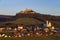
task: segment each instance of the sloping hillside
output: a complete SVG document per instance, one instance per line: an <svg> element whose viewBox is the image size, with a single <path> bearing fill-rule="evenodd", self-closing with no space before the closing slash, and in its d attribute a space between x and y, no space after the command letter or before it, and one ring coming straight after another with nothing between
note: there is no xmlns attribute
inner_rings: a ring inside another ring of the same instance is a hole
<svg viewBox="0 0 60 40"><path fill-rule="evenodd" d="M21 11L16 14L15 16L11 16L1 15L0 18L0 25L8 23L19 24L41 24L46 22L46 20L47 20L51 21L54 26L58 26L59 28L60 24L60 16L56 16L48 15L41 14L29 9L28 9Z"/></svg>
<svg viewBox="0 0 60 40"><path fill-rule="evenodd" d="M17 19L11 22L11 23L18 24L23 24L27 25L32 24L34 25L44 23L43 21L40 21L36 19L32 18L21 18Z"/></svg>

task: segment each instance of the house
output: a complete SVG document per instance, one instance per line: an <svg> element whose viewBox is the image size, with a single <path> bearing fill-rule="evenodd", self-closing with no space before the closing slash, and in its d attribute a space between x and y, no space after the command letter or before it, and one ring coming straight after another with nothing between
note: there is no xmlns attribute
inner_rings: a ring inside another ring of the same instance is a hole
<svg viewBox="0 0 60 40"><path fill-rule="evenodd" d="M5 38L9 36L5 35L4 38L5 36Z"/></svg>
<svg viewBox="0 0 60 40"><path fill-rule="evenodd" d="M0 30L0 32L3 32L4 29L6 29L1 27Z"/></svg>
<svg viewBox="0 0 60 40"><path fill-rule="evenodd" d="M44 28L45 33L46 32L49 32L49 28Z"/></svg>
<svg viewBox="0 0 60 40"><path fill-rule="evenodd" d="M14 31L17 31L17 28L14 28Z"/></svg>
<svg viewBox="0 0 60 40"><path fill-rule="evenodd" d="M18 25L18 30L22 30L23 29L23 25Z"/></svg>
<svg viewBox="0 0 60 40"><path fill-rule="evenodd" d="M12 30L12 28L8 26L6 29L7 30Z"/></svg>
<svg viewBox="0 0 60 40"><path fill-rule="evenodd" d="M1 37L2 37L1 33L0 36Z"/></svg>
<svg viewBox="0 0 60 40"><path fill-rule="evenodd" d="M51 31L54 31L55 29L55 27L53 25L51 28Z"/></svg>

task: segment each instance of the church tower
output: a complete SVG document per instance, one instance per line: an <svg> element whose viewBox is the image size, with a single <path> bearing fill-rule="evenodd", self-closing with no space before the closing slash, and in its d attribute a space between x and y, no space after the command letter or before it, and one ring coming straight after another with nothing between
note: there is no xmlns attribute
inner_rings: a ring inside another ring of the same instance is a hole
<svg viewBox="0 0 60 40"><path fill-rule="evenodd" d="M47 20L46 23L47 27L51 27L52 25L50 24L52 23Z"/></svg>

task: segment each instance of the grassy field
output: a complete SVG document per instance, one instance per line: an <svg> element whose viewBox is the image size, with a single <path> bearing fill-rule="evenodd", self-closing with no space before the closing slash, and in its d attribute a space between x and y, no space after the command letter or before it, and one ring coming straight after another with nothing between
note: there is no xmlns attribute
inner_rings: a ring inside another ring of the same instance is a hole
<svg viewBox="0 0 60 40"><path fill-rule="evenodd" d="M0 38L0 40L60 40L60 36L49 36L45 37L41 36L42 37L19 37L21 38L17 37L13 37L7 38L9 37L5 38Z"/></svg>
<svg viewBox="0 0 60 40"><path fill-rule="evenodd" d="M11 23L18 24L28 24L26 25L31 24L39 24L44 23L36 19L32 18L20 18L16 20L11 22Z"/></svg>
<svg viewBox="0 0 60 40"><path fill-rule="evenodd" d="M6 22L0 22L0 25L5 25L7 23L12 23L12 25L19 24L29 25L32 24L36 24L36 25L44 23L44 22L38 20L33 18L18 18L17 20Z"/></svg>

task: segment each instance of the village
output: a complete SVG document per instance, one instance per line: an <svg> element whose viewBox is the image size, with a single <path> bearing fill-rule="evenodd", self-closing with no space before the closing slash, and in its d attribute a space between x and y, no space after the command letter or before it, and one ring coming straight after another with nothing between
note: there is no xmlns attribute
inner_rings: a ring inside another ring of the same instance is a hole
<svg viewBox="0 0 60 40"><path fill-rule="evenodd" d="M41 26L29 25L31 26L23 26L23 24L16 25L18 26L16 27L8 27L10 26L6 27L0 27L0 37L28 37L28 36L32 37L37 36L35 37L44 36L55 35L53 34L58 35L60 35L59 32L60 34L59 28L54 26L53 24L52 26L52 23L50 21L46 20L46 24L44 24Z"/></svg>

